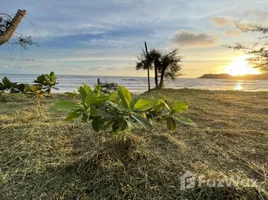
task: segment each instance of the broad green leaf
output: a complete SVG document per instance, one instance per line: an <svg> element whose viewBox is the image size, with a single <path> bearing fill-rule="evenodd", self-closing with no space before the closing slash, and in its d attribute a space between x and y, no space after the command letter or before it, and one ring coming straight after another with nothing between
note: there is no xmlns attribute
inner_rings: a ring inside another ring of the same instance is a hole
<svg viewBox="0 0 268 200"><path fill-rule="evenodd" d="M168 104L163 100L158 100L153 107L152 110L158 112L164 108L165 108L169 111L171 111L171 110Z"/></svg>
<svg viewBox="0 0 268 200"><path fill-rule="evenodd" d="M94 98L91 104L95 106L100 107L102 105L108 100L109 96L101 95L103 96L96 97Z"/></svg>
<svg viewBox="0 0 268 200"><path fill-rule="evenodd" d="M92 122L92 126L95 131L98 132L102 129L103 124L105 123L104 119L103 119L100 117L95 117Z"/></svg>
<svg viewBox="0 0 268 200"><path fill-rule="evenodd" d="M50 72L49 76L51 77L55 77L55 73L53 72L54 71Z"/></svg>
<svg viewBox="0 0 268 200"><path fill-rule="evenodd" d="M91 94L87 94L86 98L85 99L84 103L86 107L90 107L93 103L94 98L94 94L93 93Z"/></svg>
<svg viewBox="0 0 268 200"><path fill-rule="evenodd" d="M124 109L125 108L122 108L119 104L112 102L108 101L110 107L112 107L116 109L117 110L122 112Z"/></svg>
<svg viewBox="0 0 268 200"><path fill-rule="evenodd" d="M1 82L0 85L0 90L5 90L6 88Z"/></svg>
<svg viewBox="0 0 268 200"><path fill-rule="evenodd" d="M146 111L150 109L155 105L155 101L154 100L144 99L139 99L134 106L134 110L144 112L142 111Z"/></svg>
<svg viewBox="0 0 268 200"><path fill-rule="evenodd" d="M80 113L76 111L73 112L72 112L67 116L66 120L67 122L71 122L75 120L76 119L81 116L81 113Z"/></svg>
<svg viewBox="0 0 268 200"><path fill-rule="evenodd" d="M84 89L87 95L90 94L94 93L93 92L91 88L90 89L90 85L89 87L86 83L84 86Z"/></svg>
<svg viewBox="0 0 268 200"><path fill-rule="evenodd" d="M176 128L176 124L172 117L168 117L167 120L167 127L172 134L174 132Z"/></svg>
<svg viewBox="0 0 268 200"><path fill-rule="evenodd" d="M127 89L123 86L119 86L118 90L118 94L121 100L123 105L126 109L130 109L130 106L132 98L131 95Z"/></svg>
<svg viewBox="0 0 268 200"><path fill-rule="evenodd" d="M8 87L11 87L12 86L12 82L6 77L5 76L2 80L3 84Z"/></svg>
<svg viewBox="0 0 268 200"><path fill-rule="evenodd" d="M80 97L83 103L85 103L85 99L86 99L88 93L87 93L86 89L88 89L88 88L85 84L84 86L80 86L78 90L79 94Z"/></svg>
<svg viewBox="0 0 268 200"><path fill-rule="evenodd" d="M149 129L149 131L152 127L151 123L146 119L138 114L134 112L131 112L131 117L136 121L142 126L146 129Z"/></svg>
<svg viewBox="0 0 268 200"><path fill-rule="evenodd" d="M111 93L108 100L112 102L118 103L120 100L119 96L118 96L117 92L112 92L114 93Z"/></svg>
<svg viewBox="0 0 268 200"><path fill-rule="evenodd" d="M181 102L175 102L173 105L172 110L171 108L172 112L173 113L182 113L187 110L189 106L187 102L179 101Z"/></svg>
<svg viewBox="0 0 268 200"><path fill-rule="evenodd" d="M114 116L108 113L103 110L99 110L99 115L104 118L111 118Z"/></svg>
<svg viewBox="0 0 268 200"><path fill-rule="evenodd" d="M91 116L96 117L100 115L98 109L92 106L91 105L90 114Z"/></svg>
<svg viewBox="0 0 268 200"><path fill-rule="evenodd" d="M189 118L188 118L181 116L173 116L173 118L176 122L181 123L185 125L194 126L198 126Z"/></svg>
<svg viewBox="0 0 268 200"><path fill-rule="evenodd" d="M101 85L96 85L95 89L93 90L98 93L102 91L102 89Z"/></svg>
<svg viewBox="0 0 268 200"><path fill-rule="evenodd" d="M54 106L52 106L52 109L55 110L66 111L73 110L81 108L82 107L78 104L73 102L65 101L59 101L61 102L56 102Z"/></svg>

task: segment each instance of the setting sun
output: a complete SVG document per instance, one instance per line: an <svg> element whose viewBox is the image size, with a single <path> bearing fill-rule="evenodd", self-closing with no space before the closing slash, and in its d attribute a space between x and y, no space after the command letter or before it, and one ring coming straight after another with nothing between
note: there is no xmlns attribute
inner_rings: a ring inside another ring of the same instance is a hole
<svg viewBox="0 0 268 200"><path fill-rule="evenodd" d="M233 76L239 76L249 74L260 74L260 72L259 70L254 68L249 64L247 60L248 56L242 56L235 58L231 64L230 64L225 67L225 72Z"/></svg>

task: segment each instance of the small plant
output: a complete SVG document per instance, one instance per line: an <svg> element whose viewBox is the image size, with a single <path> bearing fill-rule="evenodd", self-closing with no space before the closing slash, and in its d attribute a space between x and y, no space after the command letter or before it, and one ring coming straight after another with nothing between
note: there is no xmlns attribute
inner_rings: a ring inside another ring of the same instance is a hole
<svg viewBox="0 0 268 200"><path fill-rule="evenodd" d="M0 83L0 93L20 93L24 92L25 86L24 84L19 84L16 82L12 82L6 77L5 76L2 80L2 83Z"/></svg>
<svg viewBox="0 0 268 200"><path fill-rule="evenodd" d="M101 87L99 84L93 91L87 84L79 88L77 93L67 93L73 98L78 98L80 103L65 101L57 102L53 107L54 110L60 110L71 111L65 120L72 121L78 118L82 118L82 122L91 122L93 129L97 132L103 130L107 130L117 134L123 134L131 132L131 130L142 127L148 130L152 129L152 120L166 121L167 127L171 132L175 132L176 124L178 122L189 125L194 125L194 122L188 118L182 117L181 114L188 109L188 104L185 102L176 102L170 103L161 99L157 99L133 98L129 91L124 87L120 85L116 91L110 94L105 94L101 91Z"/></svg>
<svg viewBox="0 0 268 200"><path fill-rule="evenodd" d="M38 76L36 80L35 79L34 84L25 85L25 87L24 94L27 96L34 96L36 101L36 103L40 116L43 117L43 115L41 105L41 101L42 97L47 96L49 96L51 92L51 89L58 89L55 87L57 83L57 78L54 73L54 72L49 73L51 74L45 74Z"/></svg>

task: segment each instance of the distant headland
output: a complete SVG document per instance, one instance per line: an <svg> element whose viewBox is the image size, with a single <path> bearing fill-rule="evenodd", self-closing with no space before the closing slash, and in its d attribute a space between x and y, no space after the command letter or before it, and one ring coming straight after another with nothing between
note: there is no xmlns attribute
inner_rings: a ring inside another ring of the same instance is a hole
<svg viewBox="0 0 268 200"><path fill-rule="evenodd" d="M254 74L255 75L251 74L240 76L233 76L229 74L205 74L198 78L209 79L225 79L242 80L268 80L268 74L256 74L258 75Z"/></svg>

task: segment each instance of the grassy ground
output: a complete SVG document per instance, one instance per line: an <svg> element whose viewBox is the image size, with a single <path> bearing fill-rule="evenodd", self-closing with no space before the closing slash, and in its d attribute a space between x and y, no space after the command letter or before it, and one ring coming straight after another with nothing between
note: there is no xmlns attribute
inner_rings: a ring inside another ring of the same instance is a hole
<svg viewBox="0 0 268 200"><path fill-rule="evenodd" d="M0 96L0 199L56 199L60 200L91 199L268 199L268 182L267 178L268 164L268 92L260 92L205 91L197 90L166 90L154 91L144 96L165 96L169 99L184 100L190 102L190 108L186 115L195 121L198 127L179 126L176 132L170 135L163 124L155 124L154 129L150 132L139 130L129 136L130 141L126 146L120 139L113 137L106 133L97 134L92 131L90 125L77 122L70 124L64 121L65 113L52 112L49 108L55 101L67 98L59 95L43 100L45 119L39 119L32 99L17 95ZM184 191L180 189L181 182L179 177L187 171L193 172L197 175L203 175L207 178L220 179L225 176L239 176L243 179L257 179L258 188L232 187L213 188L205 185Z"/></svg>

